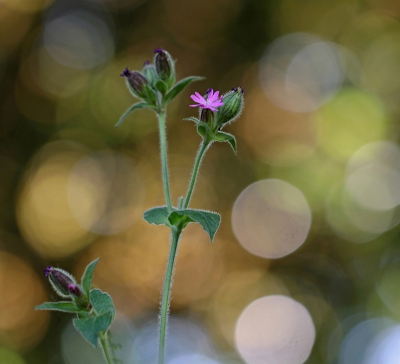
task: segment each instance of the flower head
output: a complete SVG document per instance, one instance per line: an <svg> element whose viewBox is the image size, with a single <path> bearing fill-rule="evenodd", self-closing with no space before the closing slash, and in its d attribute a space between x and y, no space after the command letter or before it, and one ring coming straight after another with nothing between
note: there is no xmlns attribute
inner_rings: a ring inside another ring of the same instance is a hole
<svg viewBox="0 0 400 364"><path fill-rule="evenodd" d="M223 97L219 97L219 91L214 92L213 89L208 89L206 92L206 98L202 96L197 92L189 97L198 104L192 105L189 106L192 107L201 107L204 109L209 109L212 111L217 111L217 107L224 105L222 101Z"/></svg>

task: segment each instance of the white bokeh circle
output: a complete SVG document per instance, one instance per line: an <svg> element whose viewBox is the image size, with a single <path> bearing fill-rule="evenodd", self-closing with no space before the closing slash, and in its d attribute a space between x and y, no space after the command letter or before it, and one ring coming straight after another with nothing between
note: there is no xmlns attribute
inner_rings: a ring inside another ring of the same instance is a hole
<svg viewBox="0 0 400 364"><path fill-rule="evenodd" d="M276 179L267 179L252 184L243 191L236 200L232 212L232 227L236 237L242 246L252 254L266 258L274 259L286 256L301 246L307 237L311 225L312 217L310 208L306 199L300 190L287 182Z"/></svg>
<svg viewBox="0 0 400 364"><path fill-rule="evenodd" d="M315 328L310 315L306 308L301 304L289 297L280 295L272 295L257 299L245 308L237 322L235 332L235 338L237 349L247 364L263 364L267 363L280 364L301 364L305 362L310 355L315 339Z"/></svg>

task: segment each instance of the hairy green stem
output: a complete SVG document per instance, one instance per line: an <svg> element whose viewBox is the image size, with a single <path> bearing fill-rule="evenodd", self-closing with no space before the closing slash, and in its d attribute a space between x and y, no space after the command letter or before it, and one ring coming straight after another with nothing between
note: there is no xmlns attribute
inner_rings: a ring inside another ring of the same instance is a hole
<svg viewBox="0 0 400 364"><path fill-rule="evenodd" d="M184 204L184 209L188 208L189 203L192 195L197 178L198 171L203 157L205 152L206 151L209 144L209 142L205 142L204 139L200 145L196 158L195 164L193 169L192 174Z"/></svg>
<svg viewBox="0 0 400 364"><path fill-rule="evenodd" d="M173 272L176 258L178 245L182 230L175 227L171 229L171 244L169 256L167 269L164 282L161 305L160 310L160 322L159 345L159 349L158 364L164 364L165 350L166 332L169 310L170 299L171 293Z"/></svg>
<svg viewBox="0 0 400 364"><path fill-rule="evenodd" d="M170 192L169 183L167 152L166 129L165 120L166 114L164 110L158 113L159 132L160 142L162 173L163 183L165 196L167 207L169 212L172 212L172 208Z"/></svg>
<svg viewBox="0 0 400 364"><path fill-rule="evenodd" d="M111 353L108 341L107 333L106 332L102 332L99 336L100 337L100 341L103 352L104 355L107 362L107 364L113 364L112 356Z"/></svg>

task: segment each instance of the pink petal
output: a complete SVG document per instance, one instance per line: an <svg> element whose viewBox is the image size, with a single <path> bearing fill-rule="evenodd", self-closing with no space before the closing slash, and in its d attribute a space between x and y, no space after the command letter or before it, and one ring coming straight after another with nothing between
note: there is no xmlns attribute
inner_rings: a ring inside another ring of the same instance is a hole
<svg viewBox="0 0 400 364"><path fill-rule="evenodd" d="M191 107L200 107L202 105L188 105Z"/></svg>
<svg viewBox="0 0 400 364"><path fill-rule="evenodd" d="M196 92L195 91L195 95L199 98L205 101L205 99L200 93Z"/></svg>
<svg viewBox="0 0 400 364"><path fill-rule="evenodd" d="M200 95L201 98L200 98L196 96L192 95L190 96L193 101L200 103L205 103L204 97L203 99Z"/></svg>
<svg viewBox="0 0 400 364"><path fill-rule="evenodd" d="M218 99L219 91L217 91L212 95L211 100L212 103L216 100Z"/></svg>

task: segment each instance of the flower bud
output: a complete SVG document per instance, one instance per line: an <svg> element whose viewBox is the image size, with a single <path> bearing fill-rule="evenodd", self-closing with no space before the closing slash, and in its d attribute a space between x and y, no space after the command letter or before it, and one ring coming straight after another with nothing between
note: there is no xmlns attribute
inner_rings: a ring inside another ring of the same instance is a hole
<svg viewBox="0 0 400 364"><path fill-rule="evenodd" d="M145 61L143 67L142 72L143 74L151 85L154 85L156 82L158 78L156 69L154 65L150 64L150 62L149 61Z"/></svg>
<svg viewBox="0 0 400 364"><path fill-rule="evenodd" d="M235 119L239 117L242 111L244 103L244 89L239 87L233 89L223 96L223 105L218 109L217 118L217 125L220 130L226 123L234 121Z"/></svg>
<svg viewBox="0 0 400 364"><path fill-rule="evenodd" d="M75 296L79 298L83 297L81 296L83 295L81 290L78 285L72 283L68 285L68 290L70 294Z"/></svg>
<svg viewBox="0 0 400 364"><path fill-rule="evenodd" d="M202 108L201 110L200 119L201 121L206 123L210 125L213 125L214 123L215 115L213 111L211 109L207 108Z"/></svg>
<svg viewBox="0 0 400 364"><path fill-rule="evenodd" d="M174 63L169 53L160 48L156 48L153 53L156 53L154 64L155 63L156 70L159 78L163 81L170 87L172 86L175 81L175 74Z"/></svg>
<svg viewBox="0 0 400 364"><path fill-rule="evenodd" d="M148 82L147 78L137 71L132 71L132 72L127 68L125 68L123 72L121 74L122 77L126 77L128 87L135 96L139 98L146 99L147 97L147 91L145 85L149 83Z"/></svg>
<svg viewBox="0 0 400 364"><path fill-rule="evenodd" d="M74 278L70 274L65 271L61 269L48 266L45 270L45 276L48 277L51 284L55 290L57 294L58 294L62 297L70 297L70 291L69 287L73 285L76 286L76 282Z"/></svg>

